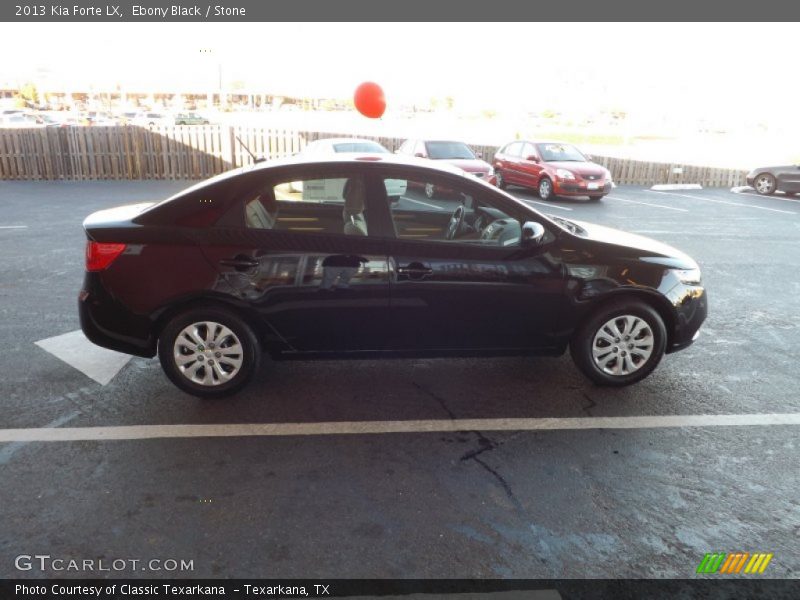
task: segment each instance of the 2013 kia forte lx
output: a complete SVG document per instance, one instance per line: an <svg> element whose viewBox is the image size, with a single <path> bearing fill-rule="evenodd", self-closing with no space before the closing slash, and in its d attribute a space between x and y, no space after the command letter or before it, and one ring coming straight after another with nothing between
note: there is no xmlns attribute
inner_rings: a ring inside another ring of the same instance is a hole
<svg viewBox="0 0 800 600"><path fill-rule="evenodd" d="M648 376L664 355L692 344L707 314L707 299L697 264L685 254L656 241L604 227L545 216L516 198L454 167L382 154L268 162L225 173L158 203L127 206L96 212L83 222L87 237L86 276L78 303L83 331L97 345L144 357L158 355L166 375L181 389L201 397L224 396L238 391L251 379L265 353L273 359L343 357L562 354L568 346L579 369L597 384L628 385ZM406 193L393 203L386 193L401 181ZM419 192L428 184L441 191L430 197Z"/></svg>

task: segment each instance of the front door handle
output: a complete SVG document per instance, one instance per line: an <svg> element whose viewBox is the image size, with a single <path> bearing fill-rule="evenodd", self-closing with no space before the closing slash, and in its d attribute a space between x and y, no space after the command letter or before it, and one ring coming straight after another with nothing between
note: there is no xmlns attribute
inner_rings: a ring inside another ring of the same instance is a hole
<svg viewBox="0 0 800 600"><path fill-rule="evenodd" d="M419 262L413 262L409 264L397 267L398 274L407 276L412 279L421 279L433 272L433 269Z"/></svg>
<svg viewBox="0 0 800 600"><path fill-rule="evenodd" d="M224 259L219 261L221 265L235 268L238 271L242 271L254 268L259 266L259 261L245 256L238 256L231 259Z"/></svg>

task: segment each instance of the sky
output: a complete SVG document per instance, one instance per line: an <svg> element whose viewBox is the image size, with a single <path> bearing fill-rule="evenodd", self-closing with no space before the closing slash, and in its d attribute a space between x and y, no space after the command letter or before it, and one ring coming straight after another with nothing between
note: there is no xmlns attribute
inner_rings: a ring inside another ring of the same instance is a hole
<svg viewBox="0 0 800 600"><path fill-rule="evenodd" d="M633 112L667 112L725 120L758 118L777 123L790 119L797 122L797 24L761 24L757 32L750 24L480 23L302 23L82 23L0 24L0 83L40 76L46 68L48 78L76 83L161 87L186 84L215 89L220 64L224 81L244 81L266 92L348 98L360 81L374 80L384 87L389 105L451 96L459 104L486 108L587 110L620 108Z"/></svg>

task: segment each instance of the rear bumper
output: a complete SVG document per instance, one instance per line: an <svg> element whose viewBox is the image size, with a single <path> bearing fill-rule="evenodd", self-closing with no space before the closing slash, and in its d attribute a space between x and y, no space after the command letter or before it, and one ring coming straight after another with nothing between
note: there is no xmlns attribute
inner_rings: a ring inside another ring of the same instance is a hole
<svg viewBox="0 0 800 600"><path fill-rule="evenodd" d="M99 346L120 352L149 358L156 354L157 340L152 334L152 324L149 318L133 313L118 302L103 287L101 277L96 273L86 273L83 287L78 298L78 308L81 328L88 339Z"/></svg>
<svg viewBox="0 0 800 600"><path fill-rule="evenodd" d="M557 180L554 184L554 191L556 195L569 196L605 195L611 192L612 186L609 180L599 184L598 188L594 189L588 187L596 182L579 181L573 182Z"/></svg>

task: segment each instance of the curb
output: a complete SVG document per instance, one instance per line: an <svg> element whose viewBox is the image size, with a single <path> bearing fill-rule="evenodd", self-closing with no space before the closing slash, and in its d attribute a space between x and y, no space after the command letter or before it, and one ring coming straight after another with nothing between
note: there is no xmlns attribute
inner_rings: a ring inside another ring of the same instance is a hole
<svg viewBox="0 0 800 600"><path fill-rule="evenodd" d="M736 186L729 189L733 193L742 193L750 191L754 191L754 188L753 188L749 186Z"/></svg>
<svg viewBox="0 0 800 600"><path fill-rule="evenodd" d="M702 185L698 184L655 184L650 189L654 191L661 191L684 190L698 190L703 189Z"/></svg>

